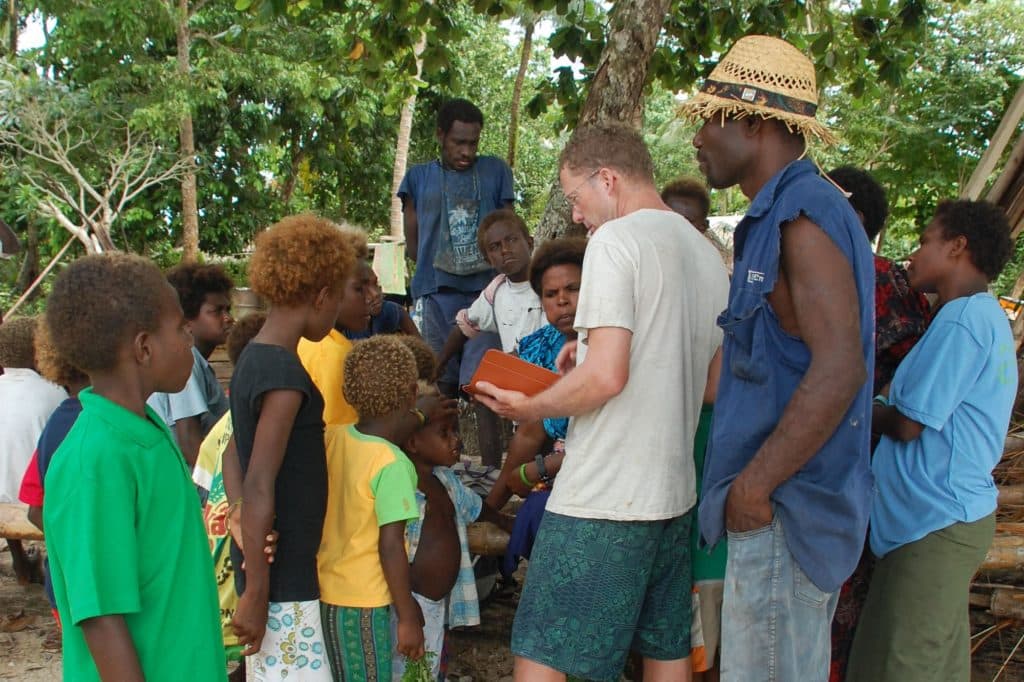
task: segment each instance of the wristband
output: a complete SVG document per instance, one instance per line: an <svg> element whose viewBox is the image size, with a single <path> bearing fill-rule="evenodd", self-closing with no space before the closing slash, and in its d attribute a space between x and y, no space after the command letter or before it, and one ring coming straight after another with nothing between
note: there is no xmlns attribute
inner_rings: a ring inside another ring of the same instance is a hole
<svg viewBox="0 0 1024 682"><path fill-rule="evenodd" d="M883 405L889 405L887 398L883 394L879 394L874 396L873 401L874 404Z"/></svg>
<svg viewBox="0 0 1024 682"><path fill-rule="evenodd" d="M537 468L539 480L545 483L549 482L550 478L546 470L545 459L543 455L537 454L534 460Z"/></svg>
<svg viewBox="0 0 1024 682"><path fill-rule="evenodd" d="M426 415L423 411L418 408L413 407L409 410L411 414L415 415L418 419L421 427L425 425L428 420Z"/></svg>
<svg viewBox="0 0 1024 682"><path fill-rule="evenodd" d="M526 464L522 464L519 468L519 476L524 485L528 488L532 488L533 484L529 480L526 474Z"/></svg>

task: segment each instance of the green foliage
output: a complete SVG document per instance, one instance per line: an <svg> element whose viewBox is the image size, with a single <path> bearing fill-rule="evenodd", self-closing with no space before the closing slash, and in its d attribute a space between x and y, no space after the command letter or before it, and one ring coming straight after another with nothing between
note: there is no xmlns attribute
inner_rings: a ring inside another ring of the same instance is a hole
<svg viewBox="0 0 1024 682"><path fill-rule="evenodd" d="M401 678L401 682L431 682L434 678L431 671L432 661L436 656L436 653L427 651L420 659L410 661L407 658L405 670Z"/></svg>

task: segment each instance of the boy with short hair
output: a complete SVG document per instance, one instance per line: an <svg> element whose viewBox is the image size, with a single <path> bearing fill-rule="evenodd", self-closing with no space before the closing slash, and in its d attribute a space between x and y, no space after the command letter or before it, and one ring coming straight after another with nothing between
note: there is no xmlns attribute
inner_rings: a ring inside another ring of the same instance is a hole
<svg viewBox="0 0 1024 682"><path fill-rule="evenodd" d="M1000 460L1017 388L1015 346L1007 317L987 288L1004 267L1012 251L1009 225L1001 208L987 202L960 200L941 202L908 263L909 284L920 292L937 294L937 311L928 329L898 367L887 392L876 397L872 415L872 431L882 436L872 461L876 492L871 509L869 543L878 560L855 637L846 676L851 681L969 680L970 676L968 600L970 582L993 540L998 492L991 473Z"/></svg>
<svg viewBox="0 0 1024 682"><path fill-rule="evenodd" d="M56 279L45 317L57 351L90 376L92 386L79 394L83 410L55 454L45 478L46 500L43 511L55 597L63 626L63 669L66 680L224 680L226 671L211 560L188 468L164 423L145 401L153 391L176 392L183 388L193 367L192 340L177 295L157 268L143 258L122 254L88 255L74 262Z"/></svg>
<svg viewBox="0 0 1024 682"><path fill-rule="evenodd" d="M204 437L229 408L228 400L208 360L216 347L224 343L232 324L230 292L235 285L222 266L189 263L176 266L167 272L167 279L177 292L194 340L192 372L184 389L178 393L153 395L149 403L160 412L172 430L186 460L190 466L194 465Z"/></svg>
<svg viewBox="0 0 1024 682"><path fill-rule="evenodd" d="M480 224L477 235L480 251L500 274L492 280L469 308L459 311L456 317L456 323L438 357L437 368L444 368L449 360L460 351L468 339L480 332L497 333L500 337L503 352L510 353L516 350L519 340L543 326L545 322L539 299L528 279L533 240L524 221L512 209L500 209L487 215Z"/></svg>
<svg viewBox="0 0 1024 682"><path fill-rule="evenodd" d="M415 490L417 483L416 469L397 445L411 434L409 413L416 413L420 424L426 423L426 416L416 410L417 370L412 352L395 338L380 335L357 343L345 359L344 398L358 410L359 420L355 425L333 425L326 428L328 487L327 511L317 560L321 594L321 617L325 628L327 656L335 680L389 680L393 649L414 660L424 654L423 617L411 591L409 564L405 544L405 522L418 518ZM392 643L391 609L397 614L397 635Z"/></svg>

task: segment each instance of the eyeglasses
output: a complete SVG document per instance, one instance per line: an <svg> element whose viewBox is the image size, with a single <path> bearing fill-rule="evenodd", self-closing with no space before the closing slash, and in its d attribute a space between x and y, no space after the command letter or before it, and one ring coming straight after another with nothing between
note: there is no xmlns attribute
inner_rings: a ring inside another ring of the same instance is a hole
<svg viewBox="0 0 1024 682"><path fill-rule="evenodd" d="M593 171L570 192L564 195L567 202L571 205L575 206L578 202L579 198L578 194L583 187L599 173L601 169L599 168Z"/></svg>

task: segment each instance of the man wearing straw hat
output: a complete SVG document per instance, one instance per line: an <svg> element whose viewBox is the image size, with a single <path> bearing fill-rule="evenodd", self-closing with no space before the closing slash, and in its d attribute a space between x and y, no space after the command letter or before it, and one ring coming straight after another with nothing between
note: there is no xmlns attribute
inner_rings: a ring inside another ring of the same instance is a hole
<svg viewBox="0 0 1024 682"><path fill-rule="evenodd" d="M869 462L874 282L872 254L864 232L846 198L805 157L808 138L831 144L833 137L815 118L817 95L813 64L801 53L783 40L762 36L740 38L713 71L699 93L683 105L683 114L705 122L693 139L700 168L714 189L738 185L752 203L735 231L735 261L728 306L718 319L724 332L723 363L698 515L703 539L712 546L728 534L729 550L722 615L722 680L748 682L755 680L827 680L829 670L830 626L839 588L854 569L864 545L872 484Z"/></svg>

